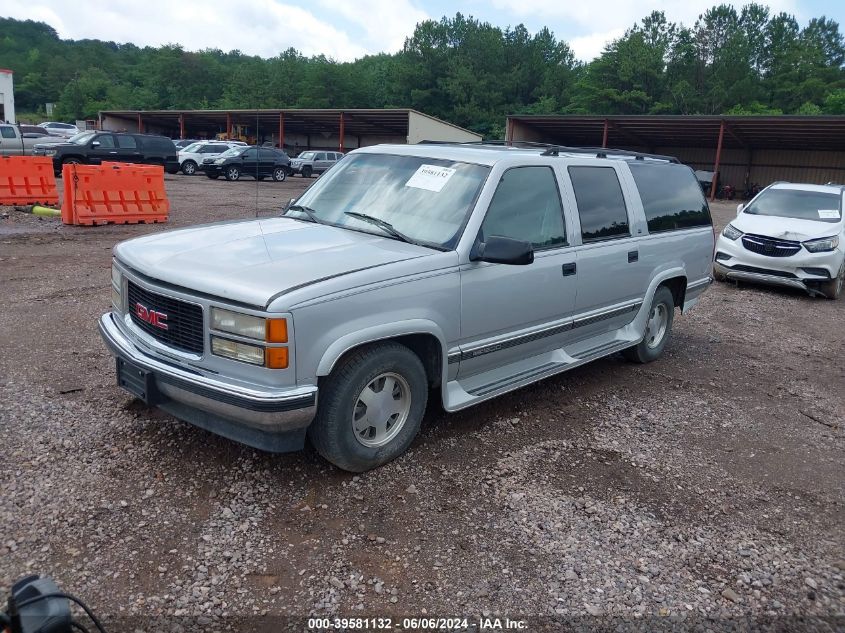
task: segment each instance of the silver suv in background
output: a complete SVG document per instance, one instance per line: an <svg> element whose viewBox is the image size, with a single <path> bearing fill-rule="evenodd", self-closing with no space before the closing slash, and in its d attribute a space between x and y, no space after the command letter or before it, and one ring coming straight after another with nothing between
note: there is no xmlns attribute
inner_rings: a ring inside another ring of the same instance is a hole
<svg viewBox="0 0 845 633"><path fill-rule="evenodd" d="M340 152L326 151L306 151L301 153L298 157L291 159L291 168L293 173L297 173L306 178L324 173L342 159L344 154Z"/></svg>
<svg viewBox="0 0 845 633"><path fill-rule="evenodd" d="M609 150L519 149L495 145L379 145L353 151L277 217L194 227L136 238L114 248L112 310L100 318L100 332L117 361L117 383L135 396L201 428L267 451L299 450L308 436L320 454L343 470L362 471L384 464L407 450L417 433L431 392L448 412L460 410L619 351L636 364L657 360L669 342L676 308L686 313L711 283L714 235L708 206L692 170L671 158Z"/></svg>
<svg viewBox="0 0 845 633"><path fill-rule="evenodd" d="M237 147L243 147L244 143L221 141L199 141L177 150L177 154L181 172L186 175L193 175L199 170L203 170L203 160L215 158L232 148Z"/></svg>
<svg viewBox="0 0 845 633"><path fill-rule="evenodd" d="M43 122L37 125L48 131L48 133L66 138L70 138L82 131L76 126L77 125L59 122Z"/></svg>

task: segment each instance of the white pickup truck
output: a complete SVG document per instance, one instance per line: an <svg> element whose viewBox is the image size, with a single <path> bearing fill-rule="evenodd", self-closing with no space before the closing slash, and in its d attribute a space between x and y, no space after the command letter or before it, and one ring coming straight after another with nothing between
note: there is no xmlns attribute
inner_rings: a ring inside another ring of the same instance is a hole
<svg viewBox="0 0 845 633"><path fill-rule="evenodd" d="M63 138L22 132L18 126L11 124L0 124L0 156L23 155L33 155L33 148L36 144L55 143L61 143L67 140Z"/></svg>

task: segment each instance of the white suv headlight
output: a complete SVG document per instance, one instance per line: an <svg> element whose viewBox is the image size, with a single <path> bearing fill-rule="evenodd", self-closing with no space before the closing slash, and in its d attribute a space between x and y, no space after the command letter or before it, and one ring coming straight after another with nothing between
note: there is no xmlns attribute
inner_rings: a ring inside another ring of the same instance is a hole
<svg viewBox="0 0 845 633"><path fill-rule="evenodd" d="M726 239L734 241L744 234L729 223L723 230L722 234Z"/></svg>
<svg viewBox="0 0 845 633"><path fill-rule="evenodd" d="M814 253L821 252L826 252L835 250L839 244L839 236L832 236L803 242L804 247L810 252Z"/></svg>

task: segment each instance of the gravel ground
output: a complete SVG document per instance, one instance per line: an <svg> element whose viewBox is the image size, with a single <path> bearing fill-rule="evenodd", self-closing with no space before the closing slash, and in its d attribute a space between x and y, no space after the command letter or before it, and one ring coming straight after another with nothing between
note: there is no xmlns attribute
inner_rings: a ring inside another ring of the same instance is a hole
<svg viewBox="0 0 845 633"><path fill-rule="evenodd" d="M467 617L476 626L479 618L531 617L528 629L559 626L715 629L728 627L835 630L845 628L845 565L843 423L845 419L845 303L815 299L790 291L716 283L690 314L676 317L674 336L663 359L641 367L610 357L455 415L430 405L421 435L405 456L373 472L353 477L326 464L311 451L288 455L267 455L214 436L142 406L114 385L113 362L96 335L95 320L109 305L109 250L119 240L172 227L273 213L308 181L230 183L180 175L166 177L172 208L168 225L69 227L6 209L0 224L0 447L0 596L24 573L48 573L104 616L114 630L275 630L284 625L306 626L289 616ZM719 227L732 217L731 205L713 204Z"/></svg>

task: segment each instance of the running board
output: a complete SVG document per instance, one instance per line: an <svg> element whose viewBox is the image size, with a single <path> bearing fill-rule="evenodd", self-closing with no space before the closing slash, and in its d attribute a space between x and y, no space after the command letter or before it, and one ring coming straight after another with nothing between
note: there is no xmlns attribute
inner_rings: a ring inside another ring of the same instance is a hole
<svg viewBox="0 0 845 633"><path fill-rule="evenodd" d="M571 356L561 348L526 359L467 378L447 382L444 392L444 408L448 411L456 411L534 383L539 380L547 378L635 345L637 340L614 337L614 339L592 347L579 353L578 357Z"/></svg>

